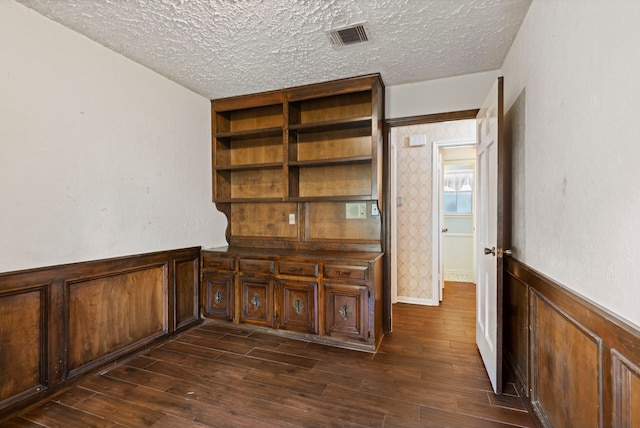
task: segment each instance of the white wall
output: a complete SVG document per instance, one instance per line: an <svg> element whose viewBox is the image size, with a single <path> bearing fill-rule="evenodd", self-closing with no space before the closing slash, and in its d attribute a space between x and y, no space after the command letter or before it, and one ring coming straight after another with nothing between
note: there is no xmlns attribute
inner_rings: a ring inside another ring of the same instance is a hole
<svg viewBox="0 0 640 428"><path fill-rule="evenodd" d="M505 79L505 110L514 121L515 180L514 247L517 258L582 295L640 326L640 191L637 166L640 155L638 120L640 116L640 56L635 44L640 38L640 2L629 0L610 1L606 0L534 0L517 38L502 68Z"/></svg>
<svg viewBox="0 0 640 428"><path fill-rule="evenodd" d="M385 93L385 118L398 118L467 110L479 108L482 104L487 94L500 73L498 70L421 82L387 87Z"/></svg>
<svg viewBox="0 0 640 428"><path fill-rule="evenodd" d="M225 219L211 203L210 154L210 112L208 100L93 42L11 1L2 1L0 7L0 272L198 245L209 246L224 244Z"/></svg>

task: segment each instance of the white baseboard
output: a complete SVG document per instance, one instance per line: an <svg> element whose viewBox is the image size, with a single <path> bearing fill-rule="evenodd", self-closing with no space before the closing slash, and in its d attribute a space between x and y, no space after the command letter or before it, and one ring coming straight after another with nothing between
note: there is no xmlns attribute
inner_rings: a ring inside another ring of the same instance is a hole
<svg viewBox="0 0 640 428"><path fill-rule="evenodd" d="M404 303L420 305L431 306L438 306L440 302L434 302L434 300L432 299L419 298L402 296L398 296L396 300L400 303Z"/></svg>

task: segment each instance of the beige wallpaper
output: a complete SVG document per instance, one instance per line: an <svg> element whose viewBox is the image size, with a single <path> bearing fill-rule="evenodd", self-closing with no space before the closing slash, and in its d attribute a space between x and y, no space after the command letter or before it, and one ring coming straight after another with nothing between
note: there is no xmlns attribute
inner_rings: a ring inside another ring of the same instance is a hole
<svg viewBox="0 0 640 428"><path fill-rule="evenodd" d="M400 127L392 127L391 138L397 143L397 196L402 198L402 205L397 207L398 297L399 301L421 302L428 303L432 298L432 170L432 148L433 142L466 140L475 138L475 120L458 121ZM426 134L426 145L419 147L409 147L410 135Z"/></svg>

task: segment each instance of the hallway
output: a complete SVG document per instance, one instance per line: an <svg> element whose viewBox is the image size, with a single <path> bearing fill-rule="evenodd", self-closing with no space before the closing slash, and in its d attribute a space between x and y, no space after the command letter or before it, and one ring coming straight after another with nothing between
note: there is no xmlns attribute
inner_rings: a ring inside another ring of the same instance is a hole
<svg viewBox="0 0 640 428"><path fill-rule="evenodd" d="M475 344L475 286L467 283L446 283L444 303L439 307L398 304L394 306L394 332L385 337L376 355L303 342L229 326L205 324L105 372L91 376L72 388L41 405L2 423L2 427L142 427L244 427L267 426L290 427L482 427L535 426L525 407L525 401L508 393L515 390L512 385L506 389L507 394L496 398L492 391Z"/></svg>

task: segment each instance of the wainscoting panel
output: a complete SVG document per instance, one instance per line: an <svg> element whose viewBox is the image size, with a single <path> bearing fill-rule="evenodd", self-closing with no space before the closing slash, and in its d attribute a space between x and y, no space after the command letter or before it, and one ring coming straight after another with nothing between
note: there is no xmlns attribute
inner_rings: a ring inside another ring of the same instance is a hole
<svg viewBox="0 0 640 428"><path fill-rule="evenodd" d="M45 370L43 353L46 344L44 328L45 304L45 292L47 285L36 287L0 295L0 403L12 398L35 392L46 388L46 380L43 375Z"/></svg>
<svg viewBox="0 0 640 428"><path fill-rule="evenodd" d="M199 304L198 300L199 278L199 263L198 258L194 259L178 260L174 262L175 288L175 323L174 327L178 329L197 321L199 317Z"/></svg>
<svg viewBox="0 0 640 428"><path fill-rule="evenodd" d="M530 405L543 426L554 427L633 427L640 426L640 330L604 309L512 258L505 258L504 305L504 359L506 367L514 374L520 390L528 393Z"/></svg>
<svg viewBox="0 0 640 428"><path fill-rule="evenodd" d="M612 357L614 372L614 382L615 388L614 393L615 427L635 427L640 426L640 385L640 366L626 358L616 350L612 350Z"/></svg>
<svg viewBox="0 0 640 428"><path fill-rule="evenodd" d="M558 308L534 291L531 295L531 356L532 360L531 401L541 415L547 419L548 425L556 427L573 426L580 427L601 426L601 396L600 392L601 366L601 340L565 314Z"/></svg>
<svg viewBox="0 0 640 428"><path fill-rule="evenodd" d="M190 248L48 267L0 274L0 418L40 400L89 373L151 345L200 322L198 306L199 292L199 247Z"/></svg>
<svg viewBox="0 0 640 428"><path fill-rule="evenodd" d="M168 332L167 325L167 265L159 265L131 272L112 273L108 276L84 281L75 281L67 284L69 299L69 313L67 337L67 368L69 378L91 368L93 362L99 362L100 358L113 354L126 353L130 348L143 342L148 342Z"/></svg>
<svg viewBox="0 0 640 428"><path fill-rule="evenodd" d="M528 287L521 281L513 276L506 273L504 277L503 303L505 307L503 325L503 348L504 356L503 360L508 363L512 361L516 362L510 368L521 386L520 395L529 396L528 363L528 321L529 317L528 312L529 308L528 301Z"/></svg>

